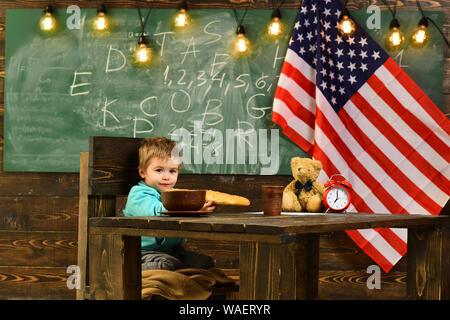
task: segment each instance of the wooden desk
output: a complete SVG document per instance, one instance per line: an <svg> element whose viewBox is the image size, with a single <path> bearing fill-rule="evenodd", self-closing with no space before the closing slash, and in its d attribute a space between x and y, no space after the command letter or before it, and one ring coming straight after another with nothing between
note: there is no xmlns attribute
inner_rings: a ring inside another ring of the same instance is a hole
<svg viewBox="0 0 450 320"><path fill-rule="evenodd" d="M318 294L319 234L344 230L386 227L408 227L408 247L407 290L409 299L450 299L450 216L354 214L320 214L296 216L290 215L270 217L259 214L243 213L226 214L218 213L202 217L97 217L89 219L89 272L91 299L141 299L140 247L140 236L172 237L240 241L240 284L239 295L240 299L316 299Z"/></svg>

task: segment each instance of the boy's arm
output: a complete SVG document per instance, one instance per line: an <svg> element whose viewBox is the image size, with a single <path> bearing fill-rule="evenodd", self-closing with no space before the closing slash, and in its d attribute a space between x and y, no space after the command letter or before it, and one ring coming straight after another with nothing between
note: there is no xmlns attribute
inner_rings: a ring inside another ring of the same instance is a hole
<svg viewBox="0 0 450 320"><path fill-rule="evenodd" d="M155 197L151 195L134 194L130 193L124 211L124 216L157 216L162 215L157 211L168 211L164 207L162 203Z"/></svg>

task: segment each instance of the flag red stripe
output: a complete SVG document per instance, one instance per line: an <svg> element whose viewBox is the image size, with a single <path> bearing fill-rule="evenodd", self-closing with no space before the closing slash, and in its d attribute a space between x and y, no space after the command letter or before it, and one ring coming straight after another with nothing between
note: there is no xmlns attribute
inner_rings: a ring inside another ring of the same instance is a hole
<svg viewBox="0 0 450 320"><path fill-rule="evenodd" d="M340 173L340 171L336 168L332 162L325 153L316 142L314 148L313 158L321 161L323 168L322 168L329 178L334 174ZM358 212L373 213L373 212L363 199L354 191L356 190L351 190L352 203Z"/></svg>
<svg viewBox="0 0 450 320"><path fill-rule="evenodd" d="M314 83L313 83L302 74L301 70L299 70L293 66L287 61L286 60L282 68L281 73L290 78L295 82L308 94L313 98L315 98L315 92L316 88Z"/></svg>
<svg viewBox="0 0 450 320"><path fill-rule="evenodd" d="M387 228L377 228L373 230L378 232L400 255L404 255L406 252L406 243L394 233L391 229ZM314 149L314 159L320 160L323 165L323 169L329 178L333 174L339 173L339 171L333 164L317 143L316 142ZM352 203L355 207L358 212L373 213L373 212L356 192L351 192L352 198ZM359 234L361 237L363 236Z"/></svg>
<svg viewBox="0 0 450 320"><path fill-rule="evenodd" d="M289 91L282 87L278 86L275 96L275 98L280 100L284 102L289 109L299 118L307 124L312 128L314 128L315 122L315 115L296 100Z"/></svg>
<svg viewBox="0 0 450 320"><path fill-rule="evenodd" d="M406 243L396 234L389 228L375 228L374 230L378 232L391 246L393 248L402 256L406 254L407 248L407 243Z"/></svg>
<svg viewBox="0 0 450 320"><path fill-rule="evenodd" d="M448 162L450 162L450 150L447 145L440 140L427 126L402 105L375 74L369 78L367 82L372 88L386 103L392 110L396 112L398 116L402 118L407 125L414 131Z"/></svg>
<svg viewBox="0 0 450 320"><path fill-rule="evenodd" d="M299 146L301 148L306 152L311 155L312 155L313 149L314 146L289 126L286 121L281 115L274 111L272 113L272 121L276 123L283 129L283 133Z"/></svg>
<svg viewBox="0 0 450 320"><path fill-rule="evenodd" d="M398 65L390 56L384 65L386 68L409 93L422 107L447 134L450 135L450 122L447 118L433 102L413 80L407 75L405 71L398 66Z"/></svg>
<svg viewBox="0 0 450 320"><path fill-rule="evenodd" d="M393 266L373 245L356 230L347 230L345 231L354 242L367 254L375 261L376 261L380 266L386 273L390 271Z"/></svg>
<svg viewBox="0 0 450 320"><path fill-rule="evenodd" d="M385 206L391 212L400 213L404 213L405 209L401 206L391 194L385 190L378 180L374 178L368 170L359 161L352 152L345 144L338 133L334 129L332 125L328 121L322 112L320 108L316 108L316 125L319 126L326 135L355 174L357 174L361 180L365 183L376 196Z"/></svg>
<svg viewBox="0 0 450 320"><path fill-rule="evenodd" d="M412 198L430 213L440 212L441 206L438 204L426 194L412 181L401 171L399 167L395 165L373 141L365 134L348 114L345 108L342 108L339 113L339 116L344 125L353 137L364 149L370 156L386 173L392 179Z"/></svg>
<svg viewBox="0 0 450 320"><path fill-rule="evenodd" d="M376 111L357 91L351 99L351 101L366 117L396 148L399 151L423 174L439 188L444 192L448 193L450 182L445 176L431 165L414 149L377 111Z"/></svg>

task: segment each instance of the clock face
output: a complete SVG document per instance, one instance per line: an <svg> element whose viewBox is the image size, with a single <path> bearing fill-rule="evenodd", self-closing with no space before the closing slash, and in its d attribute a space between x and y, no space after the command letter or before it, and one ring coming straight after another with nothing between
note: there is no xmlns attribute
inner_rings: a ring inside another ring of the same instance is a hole
<svg viewBox="0 0 450 320"><path fill-rule="evenodd" d="M327 195L326 200L330 208L334 210L341 210L345 208L346 208L349 203L350 199L347 190L341 187L335 187L331 189L330 189Z"/></svg>

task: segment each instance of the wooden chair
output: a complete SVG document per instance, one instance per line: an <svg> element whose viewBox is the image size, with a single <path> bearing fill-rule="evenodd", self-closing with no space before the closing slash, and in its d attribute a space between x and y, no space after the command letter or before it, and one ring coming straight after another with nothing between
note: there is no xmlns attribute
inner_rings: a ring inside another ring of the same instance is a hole
<svg viewBox="0 0 450 320"><path fill-rule="evenodd" d="M121 216L128 192L133 185L137 184L140 179L137 168L138 164L138 150L141 138L113 137L91 137L89 152L80 153L79 221L78 244L78 265L80 269L80 288L77 292L77 299L89 299L88 262L88 241L89 237L88 218L104 216ZM261 184L272 184L287 185L291 179L290 175L271 176L247 175L198 174L180 174L176 187L180 188L203 189L212 189L244 196L250 199L251 207L218 207L217 212L261 211L262 206L260 196ZM227 294L238 291L238 285L218 288L213 292L212 298L222 298Z"/></svg>

